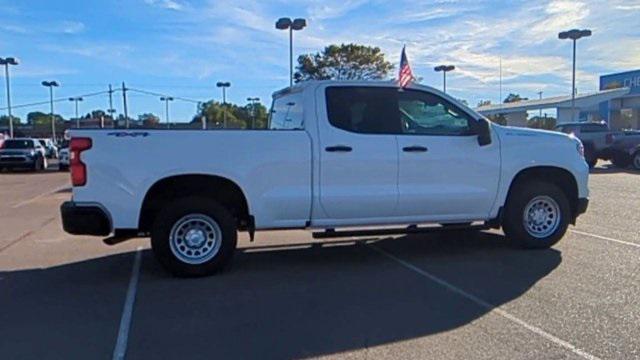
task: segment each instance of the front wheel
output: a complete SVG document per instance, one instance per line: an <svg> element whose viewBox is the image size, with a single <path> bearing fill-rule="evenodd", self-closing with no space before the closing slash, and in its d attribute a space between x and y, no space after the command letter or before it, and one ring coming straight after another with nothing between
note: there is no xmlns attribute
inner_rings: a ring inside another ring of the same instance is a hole
<svg viewBox="0 0 640 360"><path fill-rule="evenodd" d="M567 197L559 187L550 183L538 181L531 181L518 184L512 189L506 204L503 224L503 228L506 235L513 243L522 248L535 249L549 248L558 242L565 235L571 216L571 209Z"/></svg>
<svg viewBox="0 0 640 360"><path fill-rule="evenodd" d="M157 259L168 271L177 276L186 276L190 277L211 275L221 270L230 262L237 244L237 233L236 222L227 209L219 205L213 200L195 197L187 197L175 201L164 206L158 215L152 228L151 241L152 248Z"/></svg>

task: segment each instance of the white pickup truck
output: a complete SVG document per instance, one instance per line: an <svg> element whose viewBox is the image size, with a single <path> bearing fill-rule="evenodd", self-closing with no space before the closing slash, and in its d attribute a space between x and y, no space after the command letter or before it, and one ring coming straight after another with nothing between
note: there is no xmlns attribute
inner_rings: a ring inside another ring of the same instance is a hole
<svg viewBox="0 0 640 360"><path fill-rule="evenodd" d="M210 275L228 264L236 248L237 230L248 231L252 240L256 230L277 229L317 229L316 237L330 237L422 232L455 229L502 228L510 241L524 248L546 248L556 243L580 214L586 211L588 200L588 170L580 140L566 134L498 126L444 93L429 87L414 84L402 89L392 82L347 82L323 81L302 83L275 93L267 130L74 130L71 134L71 171L73 198L61 206L63 228L71 234L110 235L115 241L137 236L150 236L153 250L160 263L177 276Z"/></svg>

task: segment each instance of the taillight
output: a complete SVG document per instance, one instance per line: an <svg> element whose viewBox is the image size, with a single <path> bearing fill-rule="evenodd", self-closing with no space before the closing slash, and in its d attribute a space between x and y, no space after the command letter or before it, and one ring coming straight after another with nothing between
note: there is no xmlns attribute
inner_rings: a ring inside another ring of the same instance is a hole
<svg viewBox="0 0 640 360"><path fill-rule="evenodd" d="M72 184L74 186L84 186L87 180L87 176L86 165L82 161L80 156L82 152L91 148L92 146L92 140L89 138L71 138L69 147L70 153L69 152L70 160L70 169Z"/></svg>

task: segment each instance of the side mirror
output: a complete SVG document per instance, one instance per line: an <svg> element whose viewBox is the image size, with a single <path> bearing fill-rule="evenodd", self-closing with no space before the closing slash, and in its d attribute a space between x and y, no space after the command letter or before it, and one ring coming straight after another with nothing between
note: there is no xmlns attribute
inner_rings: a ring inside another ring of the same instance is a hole
<svg viewBox="0 0 640 360"><path fill-rule="evenodd" d="M484 119L479 119L474 123L475 131L478 136L478 145L483 146L488 145L492 143L491 132L490 126L488 121Z"/></svg>

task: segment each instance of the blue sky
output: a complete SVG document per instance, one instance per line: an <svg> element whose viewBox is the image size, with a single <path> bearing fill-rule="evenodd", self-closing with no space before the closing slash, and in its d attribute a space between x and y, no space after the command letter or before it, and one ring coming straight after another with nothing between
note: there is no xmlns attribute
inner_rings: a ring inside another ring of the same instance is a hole
<svg viewBox="0 0 640 360"><path fill-rule="evenodd" d="M593 37L578 41L578 92L596 91L599 74L640 68L640 1L631 0L587 1L477 1L454 0L410 1L310 0L306 1L202 0L112 0L74 1L36 0L10 1L0 0L0 56L17 56L22 64L12 68L12 101L14 105L48 100L48 91L39 84L43 80L57 80L62 86L56 90L56 97L61 98L105 90L109 83L116 85L126 80L127 86L197 100L219 99L221 95L215 84L219 80L231 81L228 100L243 104L248 96L257 96L268 103L272 92L288 85L288 33L274 29L275 19L284 16L308 18L308 27L295 35L295 54L315 52L329 44L353 42L381 47L389 60L397 66L402 45L406 43L409 59L415 73L427 84L441 87L441 77L432 70L434 65L444 63L456 65L457 69L448 76L448 92L475 105L481 98L498 102L499 62L503 64L503 97L511 91L535 98L538 91L544 91L544 96L570 94L571 78L571 42L557 40L557 32L577 27L593 29ZM164 118L164 107L157 97L131 93L129 99L130 116L152 111ZM189 120L195 111L195 104L176 100L171 107L171 120ZM85 98L80 111L108 108L107 96ZM67 117L73 117L73 105L66 101L56 104L56 111ZM27 112L37 110L48 112L48 105L15 110L24 121ZM114 106L120 113L123 99L116 95ZM6 106L6 94L1 90L0 107Z"/></svg>

